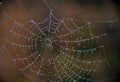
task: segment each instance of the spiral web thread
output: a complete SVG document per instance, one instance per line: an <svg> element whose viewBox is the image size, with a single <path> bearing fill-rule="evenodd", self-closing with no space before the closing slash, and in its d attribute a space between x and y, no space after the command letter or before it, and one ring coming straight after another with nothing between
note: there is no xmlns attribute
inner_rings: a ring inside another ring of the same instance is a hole
<svg viewBox="0 0 120 82"><path fill-rule="evenodd" d="M9 32L12 37L9 37L9 36L5 39L7 43L10 46L3 48L0 49L2 52L4 48L10 55L14 53L14 57L13 55L12 59L14 62L19 68L21 72L25 74L29 79L36 79L41 81L42 82L96 82L95 80L90 78L90 77L95 75L98 72L104 72L104 68L102 69L98 69L103 67L100 65L105 65L110 69L112 68L111 67L108 61L107 56L104 45L99 43L99 40L103 37L107 35L106 33L98 34L100 35L95 35L92 31L92 25L97 24L107 24L108 28L109 28L115 23L120 21L118 20L110 21L90 22L85 23L81 25L77 24L76 21L78 22L80 21L72 18L64 18L60 19L55 16L53 12L55 12L53 10L45 0L43 0L48 7L50 11L48 15L43 21L39 22L33 21L35 20L30 20L23 24L21 24L8 15L6 13L6 17L10 19L13 23L13 26ZM71 25L67 25L66 21L69 21ZM13 51L9 50L9 47L11 48L12 50ZM26 55L26 53L28 54L30 55Z"/></svg>

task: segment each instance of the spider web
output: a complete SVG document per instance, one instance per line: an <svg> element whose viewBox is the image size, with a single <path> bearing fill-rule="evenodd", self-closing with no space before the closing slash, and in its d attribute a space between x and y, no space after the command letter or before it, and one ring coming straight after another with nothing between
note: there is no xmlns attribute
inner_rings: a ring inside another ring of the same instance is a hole
<svg viewBox="0 0 120 82"><path fill-rule="evenodd" d="M78 20L71 18L59 18L55 15L53 10L45 0L43 0L45 4L46 4L50 11L48 15L44 20L40 22L36 22L35 20L30 20L22 24L17 21L10 16L6 14L5 16L10 19L13 23L12 27L9 31L9 36L6 36L5 42L6 40L5 48L8 53L11 57L12 60L18 68L24 75L30 79L40 80L42 82L97 82L93 77L100 73L104 78L104 74L105 68L102 66L106 66L107 70L111 69L111 65L109 63L107 58L107 54L105 48L105 46L100 42L101 38L105 37L108 30L99 34L93 32L93 27L99 27L100 25L104 27L107 27L107 29L110 29L113 24L117 22L119 22L119 20L109 21L101 21L82 23ZM101 77L98 81L98 82L102 82ZM3 50L3 48L0 49L1 50Z"/></svg>

